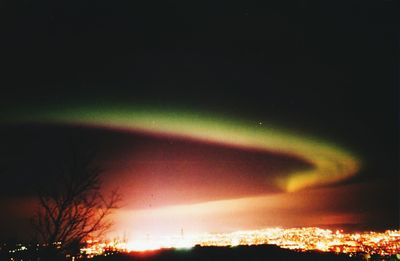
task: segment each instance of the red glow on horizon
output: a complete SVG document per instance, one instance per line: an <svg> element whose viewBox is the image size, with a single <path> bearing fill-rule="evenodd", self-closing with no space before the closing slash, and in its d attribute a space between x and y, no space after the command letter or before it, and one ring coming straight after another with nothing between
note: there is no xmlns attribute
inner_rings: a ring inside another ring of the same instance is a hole
<svg viewBox="0 0 400 261"><path fill-rule="evenodd" d="M340 227L344 224L361 224L366 217L356 210L340 210L332 209L332 202L339 202L352 200L356 201L359 199L349 197L353 191L365 190L364 186L347 185L342 187L328 188L322 188L292 193L280 193L211 201L189 204L183 204L135 209L124 208L116 211L113 218L115 222L113 236L124 235L131 239L138 239L171 236L180 236L181 230L186 234L219 233L224 233L233 231L255 229L280 226L289 227L306 227L313 226L333 228Z"/></svg>

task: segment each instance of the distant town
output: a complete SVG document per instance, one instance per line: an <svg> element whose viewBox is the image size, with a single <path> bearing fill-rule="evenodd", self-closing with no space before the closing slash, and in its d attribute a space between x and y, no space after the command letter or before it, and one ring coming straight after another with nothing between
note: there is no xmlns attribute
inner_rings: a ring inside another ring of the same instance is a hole
<svg viewBox="0 0 400 261"><path fill-rule="evenodd" d="M315 251L322 252L328 252L340 254L345 254L351 257L356 256L368 260L372 257L393 257L400 260L400 230L389 230L381 232L346 233L341 230L334 231L315 227L307 227L305 228L270 228L257 230L239 231L231 233L192 235L188 236L183 234L172 237L148 238L144 240L131 242L125 239L121 240L101 241L94 239L86 240L86 245L80 249L80 254L76 255L66 254L66 260L72 260L111 255L117 253L142 252L165 249L189 249L195 247L228 247L260 245L275 245L281 248L301 252ZM44 245L29 243L2 243L0 249L0 256L9 258L7 260L27 260L23 258L39 252ZM54 247L61 245L61 242L55 242Z"/></svg>
<svg viewBox="0 0 400 261"><path fill-rule="evenodd" d="M318 250L316 251L343 253L349 254L350 256L359 253L363 253L367 255L373 255L377 254L383 256L388 256L400 254L400 231L396 230L388 230L382 233L375 232L353 233L345 233L341 230L331 231L333 230L312 227L310 228L294 228L290 229L276 228L248 231L241 231L233 233L212 235L200 243L201 246L246 245L255 245L270 244L279 246L283 248L301 251Z"/></svg>

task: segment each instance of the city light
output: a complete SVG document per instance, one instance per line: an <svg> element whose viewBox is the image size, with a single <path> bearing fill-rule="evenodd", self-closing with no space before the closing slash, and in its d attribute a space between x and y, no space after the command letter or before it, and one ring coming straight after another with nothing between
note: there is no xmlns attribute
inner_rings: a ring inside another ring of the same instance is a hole
<svg viewBox="0 0 400 261"><path fill-rule="evenodd" d="M282 248L294 250L302 252L309 251L319 251L326 252L343 253L351 255L359 253L373 255L375 254L383 256L395 255L400 253L400 230L388 230L384 232L380 232L346 233L341 230L334 231L315 227L299 228L290 228L286 229L277 227L257 230L252 230L240 231L229 233L209 234L182 236L150 238L133 241L129 241L125 243L104 243L92 242L81 252L91 255L100 255L105 253L107 248L125 252L151 251L155 250L175 248L173 249L190 248L197 246L202 247L214 246L227 247L244 246L272 244Z"/></svg>

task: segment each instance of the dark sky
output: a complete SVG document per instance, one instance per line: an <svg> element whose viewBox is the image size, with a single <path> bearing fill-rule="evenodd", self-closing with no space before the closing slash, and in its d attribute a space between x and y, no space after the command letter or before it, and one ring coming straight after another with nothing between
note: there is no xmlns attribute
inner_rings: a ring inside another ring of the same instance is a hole
<svg viewBox="0 0 400 261"><path fill-rule="evenodd" d="M1 8L2 52L2 102L4 106L29 103L36 105L49 102L57 104L66 100L91 100L97 97L129 102L139 101L166 104L177 103L203 108L276 121L308 131L322 132L326 135L344 135L347 141L355 135L363 137L365 132L370 132L358 145L369 143L371 136L379 136L389 144L393 144L393 137L397 131L397 90L395 84L397 80L397 37L394 26L395 3L388 1L376 1L355 3L314 3L303 1L293 4L276 4L262 5L238 2L217 4L213 1L194 4L168 2L143 4L124 2L111 4L106 1L39 2L26 1L19 3L4 1ZM387 145L375 149L383 150Z"/></svg>
<svg viewBox="0 0 400 261"><path fill-rule="evenodd" d="M13 213L1 223L18 227L18 220L26 219L26 213L21 214L14 208L9 210L11 201L33 194L31 183L37 179L28 166L42 166L44 156L63 149L63 142L73 131L71 126L59 126L20 124L14 125L8 123L18 110L28 113L43 107L56 107L62 104L94 104L106 101L124 104L142 104L166 107L175 106L264 122L272 122L301 134L316 136L343 146L358 155L363 165L360 175L337 185L340 191L350 191L341 187L353 185L358 189L350 206L335 202L332 210L348 213L350 208L359 208L361 213L375 217L363 221L362 227L377 229L399 227L398 135L399 131L398 98L398 37L394 20L398 4L394 1L335 1L325 2L301 1L290 3L252 3L248 1L201 1L197 2L149 1L40 1L18 1L4 1L0 3L1 58L0 97L2 146L1 153L4 179L1 183L1 206ZM240 150L172 139L176 145L165 159L162 152L169 140L158 137L135 135L89 128L81 131L98 145L111 144L115 154L103 161L113 168L139 168L140 157L125 166L117 161L127 155L138 155L146 149L151 152L145 159L153 158L152 167L164 169L167 164L173 173L180 172L182 158L189 162L202 162L194 179L206 187L204 180L223 181L210 177L199 180L208 167L214 169L220 162L207 161L201 157L220 157L223 162L243 161L248 163L221 170L255 172L261 169L289 169L294 166L306 167L308 163L288 155ZM219 193L217 185L211 192L200 187L196 193L187 196L187 203L232 197L229 191ZM260 194L262 190L255 174L254 180L241 188L236 196ZM182 194L168 194L173 203L181 203ZM138 173L140 182L146 181L147 170ZM241 184L239 173L231 184ZM176 178L185 184L194 180ZM127 141L131 142L134 149L127 149ZM164 205L162 200L153 204ZM184 168L195 168L189 164Z"/></svg>

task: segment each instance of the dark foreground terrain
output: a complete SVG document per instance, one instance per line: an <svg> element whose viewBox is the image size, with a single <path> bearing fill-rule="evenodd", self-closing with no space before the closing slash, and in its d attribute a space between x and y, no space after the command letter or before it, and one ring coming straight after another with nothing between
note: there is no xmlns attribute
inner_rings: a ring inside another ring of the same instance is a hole
<svg viewBox="0 0 400 261"><path fill-rule="evenodd" d="M100 261L104 260L109 261L113 260L122 261L128 261L141 260L146 261L187 260L255 260L333 260L337 261L344 260L366 260L361 256L357 256L349 257L348 255L342 254L314 252L297 252L280 248L275 246L241 246L237 247L198 247L188 250L168 250L140 253L120 254L116 254L108 256L100 256L93 259L95 261Z"/></svg>
<svg viewBox="0 0 400 261"><path fill-rule="evenodd" d="M350 256L345 254L330 253L314 251L301 252L285 249L272 245L261 245L259 246L216 247L195 247L187 250L171 249L153 251L125 253L109 252L102 256L97 256L91 259L81 258L80 259L71 257L67 258L63 255L49 255L50 252L36 251L27 250L14 252L0 247L0 261L7 260L22 261L69 261L73 260L92 261L165 261L169 260L178 261L184 261L191 260L195 261L216 260L248 260L253 261L264 260L321 260L342 261L346 260L350 261L367 260L398 260L395 255L390 257L374 256L368 256L364 254L359 254Z"/></svg>

